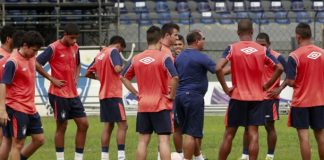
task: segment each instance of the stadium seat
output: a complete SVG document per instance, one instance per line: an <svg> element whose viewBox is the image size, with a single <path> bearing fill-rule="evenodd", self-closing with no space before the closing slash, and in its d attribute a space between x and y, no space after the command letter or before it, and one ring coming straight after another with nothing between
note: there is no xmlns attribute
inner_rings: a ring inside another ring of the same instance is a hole
<svg viewBox="0 0 324 160"><path fill-rule="evenodd" d="M22 15L21 17L22 13L20 10L7 10L7 15L12 16L13 16L11 19L11 21L17 22L21 22L25 20L25 19Z"/></svg>
<svg viewBox="0 0 324 160"><path fill-rule="evenodd" d="M216 1L215 4L215 11L220 13L223 12L228 12L228 7L226 1Z"/></svg>
<svg viewBox="0 0 324 160"><path fill-rule="evenodd" d="M162 13L169 12L169 8L167 2L165 1L156 1L155 4L155 11L158 13Z"/></svg>
<svg viewBox="0 0 324 160"><path fill-rule="evenodd" d="M211 7L210 7L208 2L202 1L201 2L197 2L197 11L201 13L204 12L206 12L211 11Z"/></svg>
<svg viewBox="0 0 324 160"><path fill-rule="evenodd" d="M164 24L172 22L171 14L168 12L162 12L164 13L160 13L158 16L158 23L163 25Z"/></svg>
<svg viewBox="0 0 324 160"><path fill-rule="evenodd" d="M129 18L127 15L128 14L120 14L120 24L127 25L131 24L130 16Z"/></svg>
<svg viewBox="0 0 324 160"><path fill-rule="evenodd" d="M245 6L244 1L234 1L233 4L233 10L234 12L238 12L245 11Z"/></svg>
<svg viewBox="0 0 324 160"><path fill-rule="evenodd" d="M289 24L290 22L290 20L288 18L288 13L285 11L279 11L275 12L275 22L279 24Z"/></svg>
<svg viewBox="0 0 324 160"><path fill-rule="evenodd" d="M220 21L219 19L220 24L234 24L235 23L233 17L230 13L221 13L220 16L221 16Z"/></svg>
<svg viewBox="0 0 324 160"><path fill-rule="evenodd" d="M40 0L27 0L27 2L32 3L37 3L42 1Z"/></svg>
<svg viewBox="0 0 324 160"><path fill-rule="evenodd" d="M324 24L324 11L320 11L316 13L316 21L320 23Z"/></svg>
<svg viewBox="0 0 324 160"><path fill-rule="evenodd" d="M148 13L148 9L145 1L138 1L134 2L135 4L135 5L134 9L135 13L141 14L142 13Z"/></svg>
<svg viewBox="0 0 324 160"><path fill-rule="evenodd" d="M314 0L312 6L312 8L316 11L323 11L324 9L324 2L322 1Z"/></svg>
<svg viewBox="0 0 324 160"><path fill-rule="evenodd" d="M5 0L5 2L10 3L20 2L20 0Z"/></svg>
<svg viewBox="0 0 324 160"><path fill-rule="evenodd" d="M262 6L261 1L253 1L249 2L249 10L255 12L255 11L258 12L263 11L263 10Z"/></svg>
<svg viewBox="0 0 324 160"><path fill-rule="evenodd" d="M249 17L251 17L253 22L257 24L267 24L269 23L269 19L266 17L265 16L264 12L255 12Z"/></svg>
<svg viewBox="0 0 324 160"><path fill-rule="evenodd" d="M189 12L180 12L179 15L179 23L184 24L186 25L191 24L193 23L193 19L191 17L191 13Z"/></svg>
<svg viewBox="0 0 324 160"><path fill-rule="evenodd" d="M300 12L296 12L296 22L299 23L311 23L312 21L308 13L306 12L308 11L298 11Z"/></svg>
<svg viewBox="0 0 324 160"><path fill-rule="evenodd" d="M291 7L292 11L303 11L305 9L304 6L304 2L302 1L292 1Z"/></svg>
<svg viewBox="0 0 324 160"><path fill-rule="evenodd" d="M282 11L283 9L282 3L281 0L274 0L270 2L270 10L275 11Z"/></svg>
<svg viewBox="0 0 324 160"><path fill-rule="evenodd" d="M188 7L188 2L186 1L178 1L176 5L176 9L179 13L182 12L190 12L189 5Z"/></svg>
<svg viewBox="0 0 324 160"><path fill-rule="evenodd" d="M209 12L202 12L201 15L200 22L204 24L214 24L215 22L215 20L211 11L207 11Z"/></svg>
<svg viewBox="0 0 324 160"><path fill-rule="evenodd" d="M151 25L152 23L152 21L148 13L143 12L143 13L138 14L138 23L141 25Z"/></svg>
<svg viewBox="0 0 324 160"><path fill-rule="evenodd" d="M243 12L238 12L234 13L236 14L236 20L239 21L241 19L245 19L249 18L249 13L247 12L241 11Z"/></svg>
<svg viewBox="0 0 324 160"><path fill-rule="evenodd" d="M125 2L122 0L120 0L118 4L118 1L114 3L114 7L117 8L119 5L119 10L121 14L127 13L128 12L126 7L125 6Z"/></svg>

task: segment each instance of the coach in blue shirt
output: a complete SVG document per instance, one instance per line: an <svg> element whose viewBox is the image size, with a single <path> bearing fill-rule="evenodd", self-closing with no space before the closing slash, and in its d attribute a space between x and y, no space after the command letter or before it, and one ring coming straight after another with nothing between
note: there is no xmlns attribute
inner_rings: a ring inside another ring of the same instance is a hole
<svg viewBox="0 0 324 160"><path fill-rule="evenodd" d="M203 136L204 110L204 96L208 88L207 70L215 75L215 69L216 65L214 61L210 59L207 55L200 52L204 49L205 38L200 30L192 30L186 37L188 48L183 51L176 59L175 64L180 79L175 101L176 111L179 121L180 126L183 134L187 135L184 140L183 146L184 154L184 159L191 159L194 154L198 160L204 160L200 152L200 148L201 140Z"/></svg>

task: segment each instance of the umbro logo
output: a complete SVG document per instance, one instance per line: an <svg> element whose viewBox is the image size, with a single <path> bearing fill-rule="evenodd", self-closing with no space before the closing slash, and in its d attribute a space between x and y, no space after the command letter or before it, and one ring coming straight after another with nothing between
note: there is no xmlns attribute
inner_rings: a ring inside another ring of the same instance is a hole
<svg viewBox="0 0 324 160"><path fill-rule="evenodd" d="M27 68L23 68L22 71L27 71Z"/></svg>
<svg viewBox="0 0 324 160"><path fill-rule="evenodd" d="M61 59L62 58L66 56L63 54L60 55Z"/></svg>
<svg viewBox="0 0 324 160"><path fill-rule="evenodd" d="M156 60L150 57L146 57L139 60L139 61L145 64L149 64L155 61Z"/></svg>
<svg viewBox="0 0 324 160"><path fill-rule="evenodd" d="M246 47L248 48L244 48L240 50L246 54L251 54L258 51L258 50L252 47Z"/></svg>
<svg viewBox="0 0 324 160"><path fill-rule="evenodd" d="M314 60L320 57L322 54L318 52L311 52L307 57L311 59L315 59Z"/></svg>

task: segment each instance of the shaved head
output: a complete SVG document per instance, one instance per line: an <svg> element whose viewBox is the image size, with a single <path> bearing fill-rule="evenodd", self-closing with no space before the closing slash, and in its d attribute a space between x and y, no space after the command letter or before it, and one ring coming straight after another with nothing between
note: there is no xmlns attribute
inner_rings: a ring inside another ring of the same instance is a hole
<svg viewBox="0 0 324 160"><path fill-rule="evenodd" d="M238 33L241 34L249 34L253 33L253 25L251 20L247 19L242 19L244 20L240 20L238 24Z"/></svg>

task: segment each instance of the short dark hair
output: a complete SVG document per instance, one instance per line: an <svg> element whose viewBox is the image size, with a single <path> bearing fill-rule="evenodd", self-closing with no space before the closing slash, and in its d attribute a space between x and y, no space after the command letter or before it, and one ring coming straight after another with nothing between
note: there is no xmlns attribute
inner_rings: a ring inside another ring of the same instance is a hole
<svg viewBox="0 0 324 160"><path fill-rule="evenodd" d="M5 25L1 30L1 34L0 32L1 38L1 42L3 45L6 41L7 37L8 37L12 38L14 31L15 33L15 28L13 26L9 25Z"/></svg>
<svg viewBox="0 0 324 160"><path fill-rule="evenodd" d="M296 26L295 33L301 36L301 38L306 39L310 39L312 36L311 28L310 28L309 24L305 23L300 23Z"/></svg>
<svg viewBox="0 0 324 160"><path fill-rule="evenodd" d="M249 19L243 19L239 21L238 26L238 32L241 33L245 34L253 32L253 24L251 20Z"/></svg>
<svg viewBox="0 0 324 160"><path fill-rule="evenodd" d="M256 39L265 39L268 44L270 44L270 39L268 34L263 32L261 32L257 35Z"/></svg>
<svg viewBox="0 0 324 160"><path fill-rule="evenodd" d="M159 41L162 37L161 29L159 27L155 26L151 26L147 31L147 41L148 45L155 44Z"/></svg>
<svg viewBox="0 0 324 160"><path fill-rule="evenodd" d="M64 28L64 33L68 35L78 35L79 33L79 26L78 28L77 24L73 23L69 23L65 25Z"/></svg>
<svg viewBox="0 0 324 160"><path fill-rule="evenodd" d="M167 33L172 34L173 30L174 29L178 30L179 32L180 28L177 24L173 23L167 23L163 25L162 28L162 36L164 37Z"/></svg>
<svg viewBox="0 0 324 160"><path fill-rule="evenodd" d="M21 46L24 44L25 44L29 47L42 47L44 44L44 40L40 33L36 31L27 31L29 32L25 32L25 35L24 33L21 43L20 47Z"/></svg>
<svg viewBox="0 0 324 160"><path fill-rule="evenodd" d="M182 35L178 35L178 40L182 41L183 43L184 45L185 43L185 41L183 36Z"/></svg>
<svg viewBox="0 0 324 160"><path fill-rule="evenodd" d="M22 39L25 33L26 32L22 30L18 30L13 34L12 39L13 37L13 48L20 48L18 47L22 46Z"/></svg>
<svg viewBox="0 0 324 160"><path fill-rule="evenodd" d="M192 30L194 31L190 31L187 35L186 38L188 46L189 45L190 45L195 42L195 41L200 40L202 39L202 35L199 33L202 31L198 30Z"/></svg>
<svg viewBox="0 0 324 160"><path fill-rule="evenodd" d="M122 46L120 47L126 48L126 43L123 37L117 35L112 37L111 36L109 43L109 45L115 44L119 44Z"/></svg>

